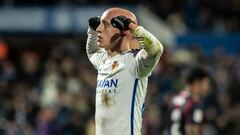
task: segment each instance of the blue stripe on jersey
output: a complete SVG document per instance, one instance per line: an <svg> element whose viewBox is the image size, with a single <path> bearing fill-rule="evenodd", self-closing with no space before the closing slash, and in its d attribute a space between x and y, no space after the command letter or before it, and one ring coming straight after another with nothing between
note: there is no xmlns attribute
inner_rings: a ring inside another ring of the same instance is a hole
<svg viewBox="0 0 240 135"><path fill-rule="evenodd" d="M138 79L135 79L133 91L132 97L131 112L131 117L130 121L131 127L131 135L134 135L134 113L135 99L137 89Z"/></svg>
<svg viewBox="0 0 240 135"><path fill-rule="evenodd" d="M143 114L145 109L145 103L143 103L142 106L142 114L141 114L143 118Z"/></svg>

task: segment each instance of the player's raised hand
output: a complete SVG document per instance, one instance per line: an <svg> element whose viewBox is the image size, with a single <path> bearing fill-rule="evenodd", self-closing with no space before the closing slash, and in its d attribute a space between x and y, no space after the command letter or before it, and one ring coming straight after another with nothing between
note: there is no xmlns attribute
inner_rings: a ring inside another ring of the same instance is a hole
<svg viewBox="0 0 240 135"><path fill-rule="evenodd" d="M129 18L128 18L125 16L119 16L112 18L111 21L112 26L120 30L121 31L128 30L132 30L131 28L130 26L129 28L130 24L135 24L134 21L133 21Z"/></svg>
<svg viewBox="0 0 240 135"><path fill-rule="evenodd" d="M95 32L97 28L100 24L100 17L93 17L88 20L90 28L92 28Z"/></svg>

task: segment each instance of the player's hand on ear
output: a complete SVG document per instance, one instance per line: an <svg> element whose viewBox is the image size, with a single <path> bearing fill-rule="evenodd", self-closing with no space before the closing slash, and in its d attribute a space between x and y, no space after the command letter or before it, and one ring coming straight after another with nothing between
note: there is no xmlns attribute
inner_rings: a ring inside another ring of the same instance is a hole
<svg viewBox="0 0 240 135"><path fill-rule="evenodd" d="M119 29L121 31L129 30L133 30L133 28L129 26L132 26L132 24L136 25L131 19L124 16L118 16L111 19L111 25L115 28Z"/></svg>
<svg viewBox="0 0 240 135"><path fill-rule="evenodd" d="M89 24L89 27L93 29L95 32L97 28L100 24L100 17L93 17L88 20Z"/></svg>

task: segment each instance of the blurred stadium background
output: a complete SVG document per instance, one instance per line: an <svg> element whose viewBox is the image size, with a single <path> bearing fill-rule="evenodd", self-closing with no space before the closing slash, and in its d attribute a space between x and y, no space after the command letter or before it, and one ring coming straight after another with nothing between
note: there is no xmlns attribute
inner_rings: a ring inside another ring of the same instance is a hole
<svg viewBox="0 0 240 135"><path fill-rule="evenodd" d="M184 87L184 75L187 68L193 65L203 65L212 75L212 90L204 100L207 125L203 135L240 135L240 36L240 0L234 0L121 0L0 0L0 135L94 135L94 116L96 72L86 57L85 51L86 33L89 17L100 15L107 8L113 6L119 6L128 8L136 13L141 24L149 30L161 40L165 47L165 51L156 69L150 79L146 101L146 108L143 120L143 135L164 135L166 130L166 108L172 95Z"/></svg>

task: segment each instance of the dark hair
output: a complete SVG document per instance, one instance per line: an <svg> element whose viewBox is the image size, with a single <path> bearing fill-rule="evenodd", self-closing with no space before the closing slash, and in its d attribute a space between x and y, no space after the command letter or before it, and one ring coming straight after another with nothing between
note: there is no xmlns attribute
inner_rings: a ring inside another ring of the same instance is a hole
<svg viewBox="0 0 240 135"><path fill-rule="evenodd" d="M192 84L196 81L201 80L205 78L209 77L209 73L203 68L199 67L195 67L191 69L190 70L188 73L187 78L186 76L186 81L188 84Z"/></svg>

